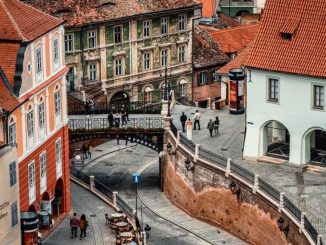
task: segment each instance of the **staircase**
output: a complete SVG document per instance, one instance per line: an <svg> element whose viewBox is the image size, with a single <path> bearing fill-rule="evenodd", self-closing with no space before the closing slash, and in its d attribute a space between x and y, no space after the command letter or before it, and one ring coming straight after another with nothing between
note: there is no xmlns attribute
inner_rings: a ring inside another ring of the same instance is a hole
<svg viewBox="0 0 326 245"><path fill-rule="evenodd" d="M81 86L80 91L77 91L68 93L68 95L69 99L75 102L79 103L83 103L83 101L82 90L83 92L84 90L86 99L91 99L95 101L99 98L104 95L104 92L101 87L101 83L98 82L96 83L84 85Z"/></svg>
<svg viewBox="0 0 326 245"><path fill-rule="evenodd" d="M196 106L194 102L189 100L187 97L177 97L176 99L176 103L179 104L187 106L191 106L195 107Z"/></svg>
<svg viewBox="0 0 326 245"><path fill-rule="evenodd" d="M322 166L314 165L310 164L308 165L306 170L309 171L320 173L325 173L326 171L326 167Z"/></svg>

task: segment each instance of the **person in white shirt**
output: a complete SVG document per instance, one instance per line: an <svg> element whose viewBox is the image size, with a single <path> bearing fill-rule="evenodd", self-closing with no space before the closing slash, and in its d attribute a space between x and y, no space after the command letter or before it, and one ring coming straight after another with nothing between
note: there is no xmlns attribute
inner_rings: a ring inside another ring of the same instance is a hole
<svg viewBox="0 0 326 245"><path fill-rule="evenodd" d="M194 116L194 130L196 130L196 126L198 123L198 130L200 130L200 119L201 115L198 111L197 109L196 112Z"/></svg>

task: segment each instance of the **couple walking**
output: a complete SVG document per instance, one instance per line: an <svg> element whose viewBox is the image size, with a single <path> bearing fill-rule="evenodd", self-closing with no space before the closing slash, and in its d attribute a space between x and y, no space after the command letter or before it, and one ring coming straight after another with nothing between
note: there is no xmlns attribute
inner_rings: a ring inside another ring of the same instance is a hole
<svg viewBox="0 0 326 245"><path fill-rule="evenodd" d="M200 129L200 119L201 115L198 111L197 109L196 112L194 116L194 130L196 130L196 126L198 126L199 131ZM182 126L183 132L185 132L185 125L187 120L187 116L186 116L183 111L182 114L180 118L180 119Z"/></svg>
<svg viewBox="0 0 326 245"><path fill-rule="evenodd" d="M87 237L86 232L88 226L88 222L86 219L86 217L84 213L79 220L77 217L77 215L78 214L74 213L72 218L70 220L71 234L71 238L77 237L77 232L78 226L80 229L80 240L81 240L85 237Z"/></svg>
<svg viewBox="0 0 326 245"><path fill-rule="evenodd" d="M215 135L218 135L219 133L219 118L216 116L214 123L211 118L209 121L207 127L209 130L211 138L212 136L213 138L213 130L215 131Z"/></svg>

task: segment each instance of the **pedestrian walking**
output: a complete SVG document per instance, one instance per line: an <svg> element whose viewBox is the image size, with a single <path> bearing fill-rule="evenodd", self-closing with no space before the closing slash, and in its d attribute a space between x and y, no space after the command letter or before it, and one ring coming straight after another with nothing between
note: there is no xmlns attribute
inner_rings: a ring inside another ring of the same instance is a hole
<svg viewBox="0 0 326 245"><path fill-rule="evenodd" d="M180 115L180 120L182 127L183 132L185 132L185 126L187 119L187 117L184 113L183 111L181 117Z"/></svg>
<svg viewBox="0 0 326 245"><path fill-rule="evenodd" d="M88 144L86 150L87 158L91 159L92 155L91 150L92 152L92 148L91 144Z"/></svg>
<svg viewBox="0 0 326 245"><path fill-rule="evenodd" d="M127 125L127 112L124 110L123 110L121 115L122 119L122 125Z"/></svg>
<svg viewBox="0 0 326 245"><path fill-rule="evenodd" d="M119 128L121 119L121 114L117 112L115 115L114 119L115 127Z"/></svg>
<svg viewBox="0 0 326 245"><path fill-rule="evenodd" d="M83 159L85 159L86 158L87 160L87 153L86 155L87 151L87 147L85 143L84 142L81 148L81 151L83 155Z"/></svg>
<svg viewBox="0 0 326 245"><path fill-rule="evenodd" d="M194 130L196 130L196 125L198 125L198 130L200 130L200 121L201 115L197 109L196 112L194 116Z"/></svg>
<svg viewBox="0 0 326 245"><path fill-rule="evenodd" d="M95 104L93 100L90 100L89 104L89 108L91 116L94 116L95 112Z"/></svg>
<svg viewBox="0 0 326 245"><path fill-rule="evenodd" d="M207 127L209 130L211 138L212 136L213 138L212 132L213 134L214 125L214 123L211 118L208 123Z"/></svg>
<svg viewBox="0 0 326 245"><path fill-rule="evenodd" d="M111 111L109 111L108 118L107 117L109 125L110 128L114 126L114 117Z"/></svg>
<svg viewBox="0 0 326 245"><path fill-rule="evenodd" d="M117 145L119 145L119 141L120 139L119 134L116 134Z"/></svg>
<svg viewBox="0 0 326 245"><path fill-rule="evenodd" d="M79 222L80 222L78 218L77 219L77 215L78 214L74 213L72 218L70 220L71 234L71 238L76 237L77 237L77 229L79 226Z"/></svg>
<svg viewBox="0 0 326 245"><path fill-rule="evenodd" d="M91 100L87 99L84 104L85 109L87 117L89 117L90 102L90 101Z"/></svg>
<svg viewBox="0 0 326 245"><path fill-rule="evenodd" d="M88 220L87 222L85 214L83 214L80 219L79 225L80 229L80 240L81 240L85 237L87 237L86 232L88 225Z"/></svg>
<svg viewBox="0 0 326 245"><path fill-rule="evenodd" d="M218 135L219 133L219 122L220 124L219 119L217 115L216 118L214 122L214 129L215 135Z"/></svg>

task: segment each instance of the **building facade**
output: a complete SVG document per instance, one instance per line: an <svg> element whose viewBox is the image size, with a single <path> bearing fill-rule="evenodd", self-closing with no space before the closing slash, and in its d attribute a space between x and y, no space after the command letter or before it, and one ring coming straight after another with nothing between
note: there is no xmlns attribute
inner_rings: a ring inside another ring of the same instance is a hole
<svg viewBox="0 0 326 245"><path fill-rule="evenodd" d="M326 4L324 0L317 0L299 3L294 12L290 1L269 0L266 4L265 12L262 22L262 26L246 63L251 75L251 82L247 83L248 102L247 109L247 130L243 155L254 160L266 160L266 156L274 158L282 159L296 165L313 164L325 166L326 146L326 116L325 107L326 71L325 67L326 61L325 38L319 33L325 33L324 19ZM279 9L284 10L280 14Z"/></svg>
<svg viewBox="0 0 326 245"><path fill-rule="evenodd" d="M19 188L19 204L20 212L30 211L37 212L44 211L48 213L51 219L70 210L70 196L68 131L66 76L68 69L65 65L64 46L64 34L63 21L41 12L16 0L2 0L0 5L7 15L0 18L3 25L0 29L2 39L0 43L0 56L5 58L0 61L0 73L2 85L6 92L6 103L10 103L6 111L8 115L8 134L9 144L17 146L17 165Z"/></svg>
<svg viewBox="0 0 326 245"><path fill-rule="evenodd" d="M45 5L38 6L38 1L27 1L38 7L47 11L67 21L65 28L65 45L66 63L70 67L69 76L69 85L70 91L77 90L86 90L86 95L99 88L104 92L102 99L110 103L121 103L125 101L140 101L146 104L162 100L165 66L168 67L168 76L172 89L177 90L177 94L192 99L192 49L193 21L196 16L200 17L200 6L191 0L184 1L180 3L175 1L155 1L147 0L141 4L136 1L117 1L108 6L103 3L84 5L87 11L80 13L80 20L73 17L77 9L69 9L64 13L54 6L51 1L46 1ZM95 18L89 18L88 12L99 11ZM138 10L133 12L130 7L131 6ZM63 1L64 4L69 1Z"/></svg>
<svg viewBox="0 0 326 245"><path fill-rule="evenodd" d="M220 11L229 16L241 16L242 14L249 13L261 13L261 12L265 5L265 0L219 0L219 7Z"/></svg>

